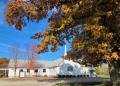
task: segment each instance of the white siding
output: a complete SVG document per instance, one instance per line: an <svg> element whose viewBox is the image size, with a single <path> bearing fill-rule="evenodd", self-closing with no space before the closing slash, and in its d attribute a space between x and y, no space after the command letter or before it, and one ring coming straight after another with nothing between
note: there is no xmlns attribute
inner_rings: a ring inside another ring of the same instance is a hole
<svg viewBox="0 0 120 86"><path fill-rule="evenodd" d="M30 72L27 72L27 69L25 68L17 68L16 71L16 75L15 77L15 72L14 68L9 68L8 75L9 78L18 77L28 77L43 76L50 76L65 75L76 75L74 76L83 75L89 75L89 77L96 77L96 72L95 71L91 73L90 70L93 69L94 71L94 68L86 67L81 66L80 64L72 61L65 60L65 61L60 64L59 65L58 67L44 68L39 68L37 73L36 71L35 73L35 70L30 70ZM71 66L72 68L72 72L70 69L68 72L68 67ZM43 72L43 69L46 69L46 72ZM24 71L22 72L20 72L21 69Z"/></svg>

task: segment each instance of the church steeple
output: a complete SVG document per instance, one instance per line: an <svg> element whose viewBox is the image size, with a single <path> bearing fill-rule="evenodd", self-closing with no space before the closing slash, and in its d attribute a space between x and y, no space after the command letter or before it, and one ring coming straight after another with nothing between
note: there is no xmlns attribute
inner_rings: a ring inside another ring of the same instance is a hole
<svg viewBox="0 0 120 86"><path fill-rule="evenodd" d="M64 46L64 56L68 55L67 54L67 51L66 44Z"/></svg>

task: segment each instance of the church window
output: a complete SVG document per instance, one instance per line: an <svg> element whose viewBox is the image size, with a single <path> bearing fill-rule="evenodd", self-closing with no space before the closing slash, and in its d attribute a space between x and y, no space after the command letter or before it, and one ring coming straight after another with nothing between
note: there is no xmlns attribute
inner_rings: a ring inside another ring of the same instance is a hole
<svg viewBox="0 0 120 86"><path fill-rule="evenodd" d="M34 72L38 72L38 69L35 69Z"/></svg>
<svg viewBox="0 0 120 86"><path fill-rule="evenodd" d="M23 69L20 69L20 72L23 72Z"/></svg>
<svg viewBox="0 0 120 86"><path fill-rule="evenodd" d="M89 70L91 74L92 74L96 71L92 69L90 70Z"/></svg>
<svg viewBox="0 0 120 86"><path fill-rule="evenodd" d="M67 71L73 71L73 67L72 66L68 66Z"/></svg>
<svg viewBox="0 0 120 86"><path fill-rule="evenodd" d="M43 72L46 72L46 69L43 69Z"/></svg>
<svg viewBox="0 0 120 86"><path fill-rule="evenodd" d="M30 69L27 69L27 72L30 72Z"/></svg>

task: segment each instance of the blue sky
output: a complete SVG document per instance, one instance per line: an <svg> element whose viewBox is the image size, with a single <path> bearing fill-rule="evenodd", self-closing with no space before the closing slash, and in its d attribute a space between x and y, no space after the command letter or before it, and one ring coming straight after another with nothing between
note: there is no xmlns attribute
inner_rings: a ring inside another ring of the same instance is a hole
<svg viewBox="0 0 120 86"><path fill-rule="evenodd" d="M15 30L16 29L12 26L9 26L7 22L5 20L4 13L7 8L5 4L6 4L6 2L10 1L8 0L0 0L0 7L1 5L0 10L0 57L4 57L11 58L11 54L10 50L15 43L16 45L16 43L20 45L20 48L22 52L21 57L22 58L26 58L25 54L26 48L27 45L34 42L35 43L39 43L39 40L31 39L30 37L34 34L38 32L44 31L46 27L47 28L48 27L47 18L43 20L42 20L38 23L34 23L32 22L28 23L28 25L21 30L23 31L19 31ZM40 54L37 58L41 60L55 60L62 56L63 56L64 52L64 47L60 47L58 51L54 53L50 52L44 53L45 54ZM68 45L67 47L69 49L70 49Z"/></svg>

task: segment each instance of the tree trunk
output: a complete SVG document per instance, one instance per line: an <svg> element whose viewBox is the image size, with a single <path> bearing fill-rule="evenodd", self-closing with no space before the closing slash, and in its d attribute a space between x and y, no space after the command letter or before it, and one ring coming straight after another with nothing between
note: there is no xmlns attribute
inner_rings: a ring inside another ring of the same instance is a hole
<svg viewBox="0 0 120 86"><path fill-rule="evenodd" d="M16 67L14 73L14 78L16 78Z"/></svg>
<svg viewBox="0 0 120 86"><path fill-rule="evenodd" d="M110 80L112 84L112 86L120 86L120 81L119 78L120 80L120 76L119 69L120 69L116 63L114 62L113 62L109 64L109 68Z"/></svg>

